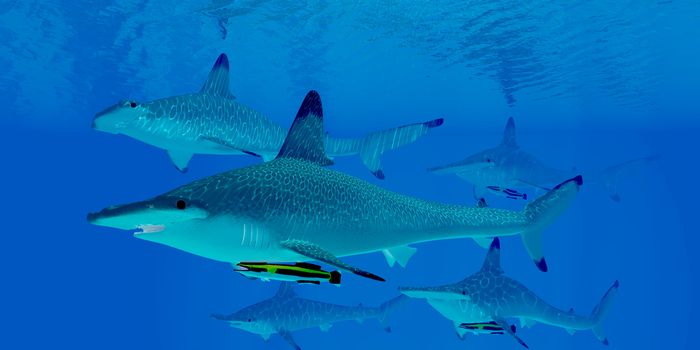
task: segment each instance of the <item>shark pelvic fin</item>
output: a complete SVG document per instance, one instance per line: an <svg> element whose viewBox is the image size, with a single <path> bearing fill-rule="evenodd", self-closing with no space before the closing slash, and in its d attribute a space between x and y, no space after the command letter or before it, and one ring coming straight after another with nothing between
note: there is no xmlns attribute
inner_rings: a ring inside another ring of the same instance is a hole
<svg viewBox="0 0 700 350"><path fill-rule="evenodd" d="M416 251L417 249L413 247L407 246L399 246L395 247L389 248L382 250L389 266L393 267L397 261L401 267L405 267L410 259Z"/></svg>
<svg viewBox="0 0 700 350"><path fill-rule="evenodd" d="M518 147L516 142L515 125L513 117L509 117L505 127L502 140L501 145L512 147Z"/></svg>
<svg viewBox="0 0 700 350"><path fill-rule="evenodd" d="M530 347L519 337L515 334L515 332L507 322L505 319L501 318L494 318L494 321L503 329L505 333L510 335L515 338L516 341L520 344L526 348Z"/></svg>
<svg viewBox="0 0 700 350"><path fill-rule="evenodd" d="M528 318L520 318L520 327L523 328L532 328L536 323L537 322L533 320Z"/></svg>
<svg viewBox="0 0 700 350"><path fill-rule="evenodd" d="M193 155L194 154L181 151L168 150L167 153L170 159L176 168L181 172L187 172L187 166Z"/></svg>
<svg viewBox="0 0 700 350"><path fill-rule="evenodd" d="M474 237L473 240L481 247L485 249L489 249L493 240L493 237Z"/></svg>
<svg viewBox="0 0 700 350"><path fill-rule="evenodd" d="M218 58L212 68L205 83L200 92L214 96L235 99L235 97L230 93L229 86L229 62L226 54L222 53Z"/></svg>
<svg viewBox="0 0 700 350"><path fill-rule="evenodd" d="M292 335L290 331L285 329L280 329L279 328L278 333L286 342L296 350L301 350L301 347L297 344Z"/></svg>
<svg viewBox="0 0 700 350"><path fill-rule="evenodd" d="M339 268L347 270L357 275L379 281L386 281L381 277L371 273L347 264L343 262L331 253L313 243L305 241L291 239L293 240L287 240L280 243L283 247L314 260L317 260Z"/></svg>
<svg viewBox="0 0 700 350"><path fill-rule="evenodd" d="M485 272L489 272L495 275L499 275L503 273L500 264L500 241L497 237L493 239L488 252L481 268L481 271Z"/></svg>
<svg viewBox="0 0 700 350"><path fill-rule="evenodd" d="M293 158L300 159L315 163L322 166L334 164L331 160L326 157L325 150L323 123L323 116L321 100L319 94L312 89L306 96L299 109L295 119L279 152L277 158Z"/></svg>

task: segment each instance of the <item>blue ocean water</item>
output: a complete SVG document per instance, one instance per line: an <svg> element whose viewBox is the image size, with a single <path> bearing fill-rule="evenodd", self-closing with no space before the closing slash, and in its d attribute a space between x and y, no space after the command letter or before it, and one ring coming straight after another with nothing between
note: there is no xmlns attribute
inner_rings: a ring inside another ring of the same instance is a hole
<svg viewBox="0 0 700 350"><path fill-rule="evenodd" d="M68 348L81 349L285 349L289 347L278 335L265 342L259 336L229 327L209 317L211 313L229 313L274 295L278 284L250 281L231 271L231 266L133 238L128 233L87 224L86 213L114 204L140 200L215 173L260 162L251 156L195 156L186 175L175 171L163 151L128 138L91 130L93 114L126 97L143 101L199 90L215 58L224 51L231 61L231 89L238 99L282 125L289 126L306 91L316 88L323 97L326 129L337 136L356 136L399 125L443 117L446 123L419 141L383 156L386 180L374 179L357 157L339 158L333 168L401 193L450 203L473 204L471 185L458 178L427 173L426 168L454 161L498 143L507 117L515 117L519 145L554 167L594 172L632 158L660 153L662 159L621 181L621 203L614 203L600 187L585 185L572 206L544 234L549 273L537 272L518 237L502 239L503 269L553 305L587 315L613 280L620 280L620 290L605 325L612 349L693 348L698 291L697 178L700 72L700 5L693 1L412 1L343 3L330 1L87 1L0 1L0 95L4 238L0 247L2 323L1 349ZM460 280L479 269L486 252L469 239L422 243L406 269L388 267L380 253L344 258L388 279L384 284L345 274L343 286L299 286L298 293L307 298L348 305L376 305L397 295L397 286L436 285ZM449 322L422 300L413 300L391 317L392 333L385 333L376 321L338 323L327 333L315 328L294 333L303 349L406 349L521 348L508 336L469 336L461 342ZM571 336L561 329L539 325L517 332L534 349L604 349L587 330ZM496 199L497 205L517 210L521 203Z"/></svg>

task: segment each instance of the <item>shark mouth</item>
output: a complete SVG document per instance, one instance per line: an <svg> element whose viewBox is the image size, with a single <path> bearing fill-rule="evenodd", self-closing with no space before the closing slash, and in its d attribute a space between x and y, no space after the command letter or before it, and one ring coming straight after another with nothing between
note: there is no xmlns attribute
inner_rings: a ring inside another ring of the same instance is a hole
<svg viewBox="0 0 700 350"><path fill-rule="evenodd" d="M165 225L156 225L144 224L146 225L141 225L137 226L137 231L133 233L137 235L141 234L144 234L160 232L165 230Z"/></svg>

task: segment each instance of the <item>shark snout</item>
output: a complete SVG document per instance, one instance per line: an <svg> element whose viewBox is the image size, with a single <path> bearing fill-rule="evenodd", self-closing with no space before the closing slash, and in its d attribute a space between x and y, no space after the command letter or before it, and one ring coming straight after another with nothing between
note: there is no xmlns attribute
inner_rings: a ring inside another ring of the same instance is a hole
<svg viewBox="0 0 700 350"><path fill-rule="evenodd" d="M89 213L86 220L91 224L125 230L137 230L136 234L151 234L164 231L172 225L188 221L207 218L209 214L207 210L203 209L198 202L178 197L157 197L155 199L108 207L98 212Z"/></svg>
<svg viewBox="0 0 700 350"><path fill-rule="evenodd" d="M96 130L113 134L117 134L121 132L136 120L143 113L140 105L135 102L126 101L122 101L107 108L100 112L96 113L92 121L92 128Z"/></svg>

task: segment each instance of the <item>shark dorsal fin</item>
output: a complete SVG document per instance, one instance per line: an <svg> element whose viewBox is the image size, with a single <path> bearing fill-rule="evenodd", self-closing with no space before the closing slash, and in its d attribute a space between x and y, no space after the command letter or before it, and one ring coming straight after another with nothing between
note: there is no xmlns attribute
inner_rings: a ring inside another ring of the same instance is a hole
<svg viewBox="0 0 700 350"><path fill-rule="evenodd" d="M487 254L481 269L482 272L486 271L495 274L502 274L503 272L500 265L500 243L499 238L494 238L490 246Z"/></svg>
<svg viewBox="0 0 700 350"><path fill-rule="evenodd" d="M293 158L300 159L315 163L323 166L332 164L332 161L326 157L325 150L323 123L323 115L321 102L319 94L312 89L306 96L300 107L295 119L279 152L277 158Z"/></svg>
<svg viewBox="0 0 700 350"><path fill-rule="evenodd" d="M293 284L289 282L281 282L280 286L275 295L275 297L280 298L290 298L296 296L296 294L293 288Z"/></svg>
<svg viewBox="0 0 700 350"><path fill-rule="evenodd" d="M215 96L234 99L235 97L230 93L229 86L229 62L226 54L221 53L212 68L205 83L200 92L203 93Z"/></svg>
<svg viewBox="0 0 700 350"><path fill-rule="evenodd" d="M514 121L513 117L509 117L504 130L503 137L501 144L505 146L516 147L518 147L516 142L515 127Z"/></svg>

